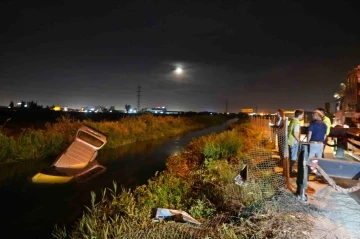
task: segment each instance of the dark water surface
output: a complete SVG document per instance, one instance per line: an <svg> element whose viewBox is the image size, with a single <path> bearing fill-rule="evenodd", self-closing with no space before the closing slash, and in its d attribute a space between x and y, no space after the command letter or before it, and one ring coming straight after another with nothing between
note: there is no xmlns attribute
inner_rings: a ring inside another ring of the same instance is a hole
<svg viewBox="0 0 360 239"><path fill-rule="evenodd" d="M171 155L181 152L193 138L213 133L218 133L226 130L229 124L238 119L233 119L220 126L216 126L197 131L189 132L181 136L131 144L114 149L101 150L97 159L99 163L107 168L106 172L91 180L82 184L67 184L59 185L33 184L30 180L36 173L48 167L53 162L25 163L2 165L0 169L0 180L1 212L2 222L0 227L2 235L9 235L5 238L50 238L55 224L61 226L71 224L80 217L85 209L83 205L89 205L90 201L90 192L94 191L99 198L101 190L107 187L113 188L113 181L117 182L118 187L132 188L146 183L148 179L154 176L155 172L164 170L166 159Z"/></svg>

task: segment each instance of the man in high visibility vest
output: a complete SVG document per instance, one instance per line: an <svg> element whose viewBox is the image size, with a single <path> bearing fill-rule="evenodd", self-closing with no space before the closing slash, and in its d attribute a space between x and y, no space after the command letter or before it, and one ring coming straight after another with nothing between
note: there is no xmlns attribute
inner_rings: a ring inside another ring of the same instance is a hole
<svg viewBox="0 0 360 239"><path fill-rule="evenodd" d="M290 164L290 171L291 173L295 173L295 171L294 166L297 160L299 147L300 145L300 121L303 119L304 115L304 110L300 109L296 109L294 114L294 118L290 121L290 123L288 127L288 140Z"/></svg>
<svg viewBox="0 0 360 239"><path fill-rule="evenodd" d="M324 108L318 108L319 111L323 114L322 119L322 120L325 124L327 128L326 131L326 139L324 141L324 145L323 149L322 158L324 158L324 152L326 145L326 144L328 140L328 136L330 132L330 129L332 124L330 118L325 115L326 111Z"/></svg>

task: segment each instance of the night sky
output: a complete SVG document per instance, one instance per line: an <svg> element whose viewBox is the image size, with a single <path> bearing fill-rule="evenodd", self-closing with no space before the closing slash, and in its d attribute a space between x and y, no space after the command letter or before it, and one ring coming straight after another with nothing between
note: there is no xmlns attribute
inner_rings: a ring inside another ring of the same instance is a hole
<svg viewBox="0 0 360 239"><path fill-rule="evenodd" d="M310 110L324 105L326 101L332 101L334 93L345 79L347 72L360 64L360 16L359 7L347 1L241 1L188 1L156 0L149 1L73 1L38 3L31 1L11 1L0 3L1 22L0 47L0 105L9 105L10 101L36 101L41 105L57 105L78 108L85 106L114 106L118 109L124 109L125 103L137 108L137 86L141 85L141 108L161 106L166 106L168 110L201 111L215 111L224 112L228 100L228 112L238 112L243 108L256 108L260 111L274 111L278 108L292 109L299 108ZM182 67L185 74L177 75L173 72L178 67Z"/></svg>

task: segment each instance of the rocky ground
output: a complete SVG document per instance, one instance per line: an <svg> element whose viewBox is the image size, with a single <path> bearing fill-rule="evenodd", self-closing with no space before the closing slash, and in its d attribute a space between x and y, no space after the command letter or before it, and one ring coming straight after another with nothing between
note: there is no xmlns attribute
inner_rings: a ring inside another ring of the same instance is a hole
<svg viewBox="0 0 360 239"><path fill-rule="evenodd" d="M308 193L308 203L319 208L319 215L315 215L314 227L308 238L321 239L319 238L329 239L333 238L354 239L360 239L360 200L359 200L360 191L354 192L356 193L346 194L335 191L334 187L329 186L326 182L317 180L311 177L308 186L312 193ZM336 184L346 187L352 187L355 182L352 180L338 180Z"/></svg>

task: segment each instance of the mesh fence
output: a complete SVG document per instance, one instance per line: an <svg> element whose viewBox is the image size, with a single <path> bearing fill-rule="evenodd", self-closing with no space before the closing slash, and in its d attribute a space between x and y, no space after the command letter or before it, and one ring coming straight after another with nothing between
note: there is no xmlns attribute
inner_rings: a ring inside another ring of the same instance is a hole
<svg viewBox="0 0 360 239"><path fill-rule="evenodd" d="M265 140L268 139L272 147L270 152L261 142L257 145L254 148L249 154L248 169L248 181L254 181L257 186L265 185L261 189L261 191L264 196L269 195L273 195L274 193L283 192L285 188L291 188L291 185L289 181L290 176L289 161L289 152L287 140L288 124L288 120L286 117L283 126L279 128L275 127L270 127L269 124L275 120L270 117L253 117L249 119L253 126L264 134Z"/></svg>

